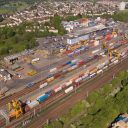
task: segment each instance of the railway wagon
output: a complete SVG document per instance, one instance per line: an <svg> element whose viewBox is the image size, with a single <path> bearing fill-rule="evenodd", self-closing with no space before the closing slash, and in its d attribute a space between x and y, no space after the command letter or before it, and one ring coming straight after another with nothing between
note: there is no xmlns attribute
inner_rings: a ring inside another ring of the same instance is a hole
<svg viewBox="0 0 128 128"><path fill-rule="evenodd" d="M48 83L46 82L42 84L41 83L40 88L44 88L44 87L48 86Z"/></svg>
<svg viewBox="0 0 128 128"><path fill-rule="evenodd" d="M92 78L96 76L96 73L94 73L90 75L90 78Z"/></svg>
<svg viewBox="0 0 128 128"><path fill-rule="evenodd" d="M42 95L38 97L37 96L37 101L42 102L46 100L50 95L51 94L44 94Z"/></svg>
<svg viewBox="0 0 128 128"><path fill-rule="evenodd" d="M73 90L73 86L71 86L65 90L65 93L68 93L72 91Z"/></svg>

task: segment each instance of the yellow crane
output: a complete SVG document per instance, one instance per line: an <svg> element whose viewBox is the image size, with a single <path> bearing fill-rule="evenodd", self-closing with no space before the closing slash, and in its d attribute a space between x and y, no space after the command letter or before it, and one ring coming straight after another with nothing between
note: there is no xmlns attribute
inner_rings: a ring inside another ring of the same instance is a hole
<svg viewBox="0 0 128 128"><path fill-rule="evenodd" d="M118 51L114 51L113 50L112 55L118 59L120 59L121 56L120 53L116 52Z"/></svg>
<svg viewBox="0 0 128 128"><path fill-rule="evenodd" d="M116 59L120 59L120 53L118 53L115 49L113 52L113 50L109 48L109 45L108 47L106 42L104 42L102 46L103 49L107 49L107 52L110 58L110 60L113 56L116 57L118 58Z"/></svg>
<svg viewBox="0 0 128 128"><path fill-rule="evenodd" d="M13 100L9 103L8 103L9 117L10 119L15 118L17 119L19 117L23 114L23 111L21 106L21 102L17 100Z"/></svg>

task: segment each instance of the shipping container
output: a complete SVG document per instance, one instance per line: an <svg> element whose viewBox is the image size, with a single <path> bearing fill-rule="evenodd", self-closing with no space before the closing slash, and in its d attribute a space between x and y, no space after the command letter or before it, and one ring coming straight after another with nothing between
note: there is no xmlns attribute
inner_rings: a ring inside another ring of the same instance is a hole
<svg viewBox="0 0 128 128"><path fill-rule="evenodd" d="M68 65L72 63L73 62L70 61L66 62L66 65Z"/></svg>
<svg viewBox="0 0 128 128"><path fill-rule="evenodd" d="M88 77L88 73L85 73L82 77L82 79L86 79L84 78Z"/></svg>
<svg viewBox="0 0 128 128"><path fill-rule="evenodd" d="M97 74L103 73L103 70L99 70L98 69Z"/></svg>
<svg viewBox="0 0 128 128"><path fill-rule="evenodd" d="M71 67L72 70L77 68L79 66L75 65Z"/></svg>
<svg viewBox="0 0 128 128"><path fill-rule="evenodd" d="M42 84L41 83L40 88L44 88L44 87L48 86L48 83L46 82Z"/></svg>
<svg viewBox="0 0 128 128"><path fill-rule="evenodd" d="M39 102L36 100L33 101L29 103L28 104L29 108L31 109L39 105Z"/></svg>
<svg viewBox="0 0 128 128"><path fill-rule="evenodd" d="M112 61L110 62L113 62L117 59L115 58L114 58L110 60Z"/></svg>
<svg viewBox="0 0 128 128"><path fill-rule="evenodd" d="M28 72L27 71L27 75L32 76L37 74L37 72L38 71L32 70Z"/></svg>
<svg viewBox="0 0 128 128"><path fill-rule="evenodd" d="M69 81L65 83L66 86L70 86L72 83L72 81Z"/></svg>
<svg viewBox="0 0 128 128"><path fill-rule="evenodd" d="M100 64L96 67L99 69L102 69L104 67L104 63Z"/></svg>
<svg viewBox="0 0 128 128"><path fill-rule="evenodd" d="M75 63L78 61L78 60L79 59L75 59L70 62Z"/></svg>
<svg viewBox="0 0 128 128"><path fill-rule="evenodd" d="M82 77L80 77L76 79L75 82L77 83L81 81L82 79Z"/></svg>
<svg viewBox="0 0 128 128"><path fill-rule="evenodd" d="M70 66L72 66L77 65L75 63L71 63Z"/></svg>
<svg viewBox="0 0 128 128"><path fill-rule="evenodd" d="M93 50L92 53L93 54L94 54L100 51L100 49L95 49L97 50Z"/></svg>
<svg viewBox="0 0 128 128"><path fill-rule="evenodd" d="M58 69L56 67L51 69L50 70L51 73L56 71Z"/></svg>
<svg viewBox="0 0 128 128"><path fill-rule="evenodd" d="M95 73L97 70L97 68L95 67L89 70L90 75L91 74Z"/></svg>
<svg viewBox="0 0 128 128"><path fill-rule="evenodd" d="M85 64L85 60L84 62L83 60L79 62L78 65L79 66L81 66Z"/></svg>
<svg viewBox="0 0 128 128"><path fill-rule="evenodd" d="M96 76L96 73L94 73L90 75L90 78L92 78Z"/></svg>
<svg viewBox="0 0 128 128"><path fill-rule="evenodd" d="M58 92L63 89L62 88L61 86L57 86L53 89L56 94Z"/></svg>
<svg viewBox="0 0 128 128"><path fill-rule="evenodd" d="M34 60L33 58L31 62L36 62L40 60L40 58L35 58Z"/></svg>
<svg viewBox="0 0 128 128"><path fill-rule="evenodd" d="M127 56L127 54L126 54L122 56L122 58L126 58Z"/></svg>
<svg viewBox="0 0 128 128"><path fill-rule="evenodd" d="M113 64L114 63L110 63L109 66L112 66Z"/></svg>
<svg viewBox="0 0 128 128"><path fill-rule="evenodd" d="M53 77L47 78L47 80L45 81L50 82L54 80L54 75Z"/></svg>
<svg viewBox="0 0 128 128"><path fill-rule="evenodd" d="M106 66L102 68L104 69L102 70L105 70L109 67L107 66Z"/></svg>
<svg viewBox="0 0 128 128"><path fill-rule="evenodd" d="M104 65L108 65L109 64L109 60L105 60Z"/></svg>
<svg viewBox="0 0 128 128"><path fill-rule="evenodd" d="M73 86L70 87L65 90L65 93L68 93L72 91L73 90Z"/></svg>
<svg viewBox="0 0 128 128"><path fill-rule="evenodd" d="M54 75L54 79L56 79L62 75L62 72L59 72Z"/></svg>
<svg viewBox="0 0 128 128"><path fill-rule="evenodd" d="M27 84L26 87L31 87L36 83L33 82L31 82Z"/></svg>
<svg viewBox="0 0 128 128"><path fill-rule="evenodd" d="M52 88L51 90L50 90L44 93L47 94L51 95L53 92Z"/></svg>
<svg viewBox="0 0 128 128"><path fill-rule="evenodd" d="M38 97L37 96L37 101L42 102L46 100L50 95L48 94L44 94L42 95Z"/></svg>
<svg viewBox="0 0 128 128"><path fill-rule="evenodd" d="M98 55L102 55L101 56L105 54L104 50L103 52L102 52Z"/></svg>
<svg viewBox="0 0 128 128"><path fill-rule="evenodd" d="M116 64L120 61L116 60L112 63Z"/></svg>

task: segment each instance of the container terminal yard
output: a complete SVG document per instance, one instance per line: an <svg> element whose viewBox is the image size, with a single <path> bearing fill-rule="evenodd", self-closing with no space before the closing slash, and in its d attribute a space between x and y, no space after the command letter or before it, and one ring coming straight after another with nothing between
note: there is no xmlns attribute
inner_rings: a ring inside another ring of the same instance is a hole
<svg viewBox="0 0 128 128"><path fill-rule="evenodd" d="M28 119L32 116L36 116L41 110L45 110L47 107L52 105L58 101L59 105L56 107L61 107L52 111L57 114L50 114L50 112L47 115L47 110L45 111L46 115L43 118L43 122L41 117L38 124L43 123L53 115L54 118L58 116L57 113L70 103L73 102L73 104L84 96L91 91L102 86L106 82L114 77L115 77L116 73L122 70L126 70L128 67L128 61L127 57L128 53L128 40L125 36L125 31L122 31L120 27L115 24L112 26L106 27L103 25L96 25L92 27L81 30L76 33L72 32L73 36L67 38L67 44L65 45L66 49L61 48L59 53L53 53L50 48L50 52L45 49L45 61L43 67L37 69L35 65L41 65L42 61L40 56L37 55L44 50L36 50L36 58L31 58L29 54L27 59L26 57L27 64L32 70L26 73L29 76L23 76L18 75L20 80L16 80L13 78L16 82L13 86L17 84L22 84L22 89L16 92L12 92L7 94L2 95L0 102L0 127L8 127L12 128L21 124L24 120ZM73 96L64 103L60 104L61 99L74 92L81 88L84 88L81 92ZM13 63L19 59L16 55L11 57L5 58L7 62L10 59L12 64ZM24 85L25 82L21 83L24 78L26 82L32 80ZM20 66L19 71L27 70L27 67L22 70ZM38 125L33 123L32 127ZM56 43L56 38L54 38L54 39ZM51 41L48 42L51 44ZM22 58L22 56L19 57ZM68 106L71 107L71 105Z"/></svg>

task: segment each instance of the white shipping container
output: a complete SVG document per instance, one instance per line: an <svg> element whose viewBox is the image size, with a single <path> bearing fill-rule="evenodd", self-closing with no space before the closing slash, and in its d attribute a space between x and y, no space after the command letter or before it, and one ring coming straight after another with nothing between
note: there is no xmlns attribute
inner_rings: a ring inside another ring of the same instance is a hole
<svg viewBox="0 0 128 128"><path fill-rule="evenodd" d="M126 54L122 56L122 58L126 58L127 56L127 54Z"/></svg>
<svg viewBox="0 0 128 128"><path fill-rule="evenodd" d="M114 58L110 61L113 62L117 59L115 58Z"/></svg>
<svg viewBox="0 0 128 128"><path fill-rule="evenodd" d="M65 90L65 93L68 93L72 91L73 90L73 86L69 87L69 88Z"/></svg>
<svg viewBox="0 0 128 128"><path fill-rule="evenodd" d="M112 66L113 64L114 63L110 63L109 66Z"/></svg>
<svg viewBox="0 0 128 128"><path fill-rule="evenodd" d="M31 108L31 109L37 106L38 104L39 106L39 102L36 100L33 101L28 104L29 108Z"/></svg>
<svg viewBox="0 0 128 128"><path fill-rule="evenodd" d="M89 74L84 74L82 77L82 79L86 78L88 75Z"/></svg>
<svg viewBox="0 0 128 128"><path fill-rule="evenodd" d="M109 46L112 46L113 44L114 43L110 43Z"/></svg>
<svg viewBox="0 0 128 128"><path fill-rule="evenodd" d="M77 65L75 65L70 68L73 69L77 68Z"/></svg>
<svg viewBox="0 0 128 128"><path fill-rule="evenodd" d="M75 59L70 62L75 63L78 61L78 60L79 59Z"/></svg>
<svg viewBox="0 0 128 128"><path fill-rule="evenodd" d="M100 53L100 55L104 55L104 51Z"/></svg>
<svg viewBox="0 0 128 128"><path fill-rule="evenodd" d="M36 62L40 60L40 58L36 58L31 60L33 61L31 62Z"/></svg>
<svg viewBox="0 0 128 128"><path fill-rule="evenodd" d="M116 34L112 37L116 38L117 36L117 34Z"/></svg>
<svg viewBox="0 0 128 128"><path fill-rule="evenodd" d="M40 88L43 88L47 86L49 84L47 82L42 84L41 83Z"/></svg>
<svg viewBox="0 0 128 128"><path fill-rule="evenodd" d="M102 70L98 70L97 73L98 74L102 73L104 71Z"/></svg>
<svg viewBox="0 0 128 128"><path fill-rule="evenodd" d="M61 89L62 91L62 87L60 86L54 89L55 94L56 93L60 91Z"/></svg>
<svg viewBox="0 0 128 128"><path fill-rule="evenodd" d="M67 86L68 86L72 84L72 81L69 81L64 84Z"/></svg>
<svg viewBox="0 0 128 128"><path fill-rule="evenodd" d="M120 61L116 60L112 63L116 64Z"/></svg>
<svg viewBox="0 0 128 128"><path fill-rule="evenodd" d="M100 64L96 67L99 69L102 69L104 67L104 63Z"/></svg>
<svg viewBox="0 0 128 128"><path fill-rule="evenodd" d="M52 68L54 69L50 69L50 72L53 72L57 70L57 68Z"/></svg>
<svg viewBox="0 0 128 128"><path fill-rule="evenodd" d="M94 46L98 46L99 44L99 40L97 40L94 42Z"/></svg>
<svg viewBox="0 0 128 128"><path fill-rule="evenodd" d="M75 80L76 83L81 81L82 79L82 77L80 77Z"/></svg>
<svg viewBox="0 0 128 128"><path fill-rule="evenodd" d="M94 54L100 51L100 49L99 49L92 51L92 54Z"/></svg>
<svg viewBox="0 0 128 128"><path fill-rule="evenodd" d="M108 67L109 66L105 66L104 68L103 66L103 70L107 69Z"/></svg>
<svg viewBox="0 0 128 128"><path fill-rule="evenodd" d="M123 56L127 53L123 52L122 51L121 56Z"/></svg>
<svg viewBox="0 0 128 128"><path fill-rule="evenodd" d="M110 64L109 63L109 60L107 60L103 63L106 65Z"/></svg>

